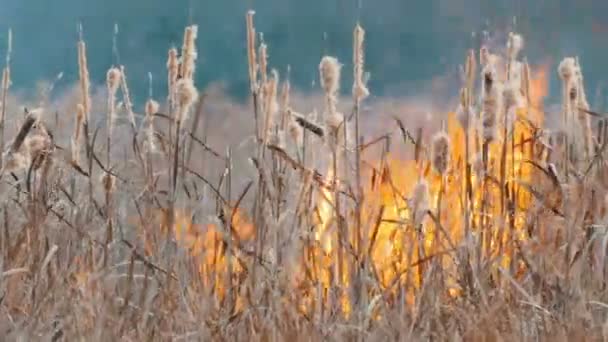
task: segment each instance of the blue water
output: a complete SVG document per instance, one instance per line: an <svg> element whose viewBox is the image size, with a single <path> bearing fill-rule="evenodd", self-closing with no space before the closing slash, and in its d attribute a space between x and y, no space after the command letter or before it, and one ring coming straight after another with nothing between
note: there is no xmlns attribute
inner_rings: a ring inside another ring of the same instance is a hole
<svg viewBox="0 0 608 342"><path fill-rule="evenodd" d="M484 30L505 33L514 27L525 36L530 46L524 51L533 63L549 58L556 64L565 55L575 54L580 56L589 88L594 89L602 83L608 70L608 15L608 0L553 1L543 0L318 0L172 0L0 0L0 54L4 54L8 27L13 28L13 82L16 89L32 89L37 80L54 78L61 70L66 74L61 84L66 85L77 79L76 46L78 22L82 22L87 43L91 75L95 82L102 83L107 69L114 63L125 64L136 101L141 102L147 95L147 74L150 70L155 76L154 91L160 96L165 86L166 50L172 46L181 46L183 27L191 22L199 25L197 85L202 86L220 80L234 96L243 96L247 88L244 15L249 7L256 10L256 25L270 47L270 64L283 73L291 64L291 79L298 88L305 90L311 89L316 78L318 62L323 54L335 54L345 65L345 70L350 70L352 29L355 22L360 21L367 31L367 69L371 74L370 87L376 95L413 95L422 83L438 76L455 74L468 48L478 46ZM112 52L112 37L115 22L119 28L117 57ZM344 72L343 89L350 89L350 72ZM557 87L557 79L554 75L552 86Z"/></svg>

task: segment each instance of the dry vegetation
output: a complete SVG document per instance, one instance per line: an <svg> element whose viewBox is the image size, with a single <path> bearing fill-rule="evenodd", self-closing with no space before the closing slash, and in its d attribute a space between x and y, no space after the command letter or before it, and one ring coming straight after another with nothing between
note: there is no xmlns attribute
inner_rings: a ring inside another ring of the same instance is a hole
<svg viewBox="0 0 608 342"><path fill-rule="evenodd" d="M246 17L251 102L246 119L227 121L240 142L220 151L212 141L213 123L206 114L213 92L199 93L194 84L197 26L186 27L182 49L170 49L167 63L168 97L148 100L139 116L130 101L125 67L110 67L102 99L91 93L85 40L78 41L79 83L75 100L60 108L44 97L36 110L20 112L10 100L10 57L2 73L2 163L0 185L0 334L7 340L272 340L491 340L608 339L606 278L608 169L605 161L608 132L605 116L591 111L586 99L581 66L576 58L565 58L557 70L564 86L560 129L545 130L543 105L548 67L531 68L520 56L524 40L511 33L501 55L484 46L466 55L457 111L443 115L435 126L397 117L385 123L385 134L363 139L362 106L369 94L364 75L364 31L359 25L353 30L353 98L339 97L341 65L334 57L323 57L318 70L323 99L318 111L300 115L288 81L270 69L269 47L257 40L252 11ZM225 115L246 109L234 105L215 108Z"/></svg>

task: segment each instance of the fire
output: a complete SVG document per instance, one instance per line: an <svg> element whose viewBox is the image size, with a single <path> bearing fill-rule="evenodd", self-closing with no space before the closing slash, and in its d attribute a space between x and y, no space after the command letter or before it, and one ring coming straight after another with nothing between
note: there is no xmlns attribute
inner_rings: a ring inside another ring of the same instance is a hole
<svg viewBox="0 0 608 342"><path fill-rule="evenodd" d="M397 155L389 155L384 160L373 163L373 169L367 169L360 213L353 212L347 217L336 217L336 192L320 187L317 193L316 210L310 214L314 223L313 242L303 251L301 260L293 277L293 287L301 292L299 307L304 314L311 313L320 302L338 301L345 316L350 313L353 302L350 288L359 272L354 266L369 268L379 286L369 290L368 298L382 297L395 298L402 290L408 303L413 304L418 290L424 279L434 267L441 267L445 274L456 273L460 263L455 257L458 245L467 238L477 252L467 258L484 256L499 259L502 267L516 271L523 265L513 264L511 256L515 247L514 241L526 239L525 228L526 212L532 203L531 195L520 185L534 182L535 173L527 161L537 159L534 143L538 128L543 126L542 104L548 88L548 65L537 67L531 85L531 105L516 110L516 119L509 136L501 136L487 145L487 165L479 165L484 143L474 130L465 132L455 113L448 113L445 128L450 141L450 166L446 174L440 175L431 169L428 156L419 160L403 160ZM194 225L186 213L180 213L173 228L175 238L197 262L201 278L206 287L214 290L222 298L225 294L227 273L230 265L234 278L244 271L237 249L229 265L226 259L226 234L223 227ZM232 221L234 232L231 237L233 242L252 240L255 235L254 225L238 210ZM414 189L422 182L428 185L427 209L421 216L413 206ZM462 291L456 279L445 277L440 280L447 296L456 296ZM331 168L324 176L328 183L335 179ZM361 232L358 237L356 215L360 215Z"/></svg>

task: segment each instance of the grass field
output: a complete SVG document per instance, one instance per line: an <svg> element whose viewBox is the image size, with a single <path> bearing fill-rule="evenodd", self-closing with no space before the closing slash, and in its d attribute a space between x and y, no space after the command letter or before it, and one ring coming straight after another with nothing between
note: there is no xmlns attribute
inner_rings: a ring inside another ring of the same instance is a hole
<svg viewBox="0 0 608 342"><path fill-rule="evenodd" d="M169 50L166 70L168 90L137 109L129 97L128 66L111 66L103 88L90 84L85 39L78 40L78 84L58 101L49 95L55 83L45 84L35 100L24 101L11 92L10 46L2 76L0 142L3 153L0 177L0 333L2 340L85 341L306 340L608 340L608 293L606 287L606 254L608 246L608 169L605 161L608 132L606 116L590 109L585 93L582 68L577 58L567 56L559 65L531 64L523 57L523 38L513 32L506 37L507 46L480 46L463 56L461 88L452 90L458 106L427 119L410 113L414 107L403 102L369 98L365 60L365 31L360 25L353 28L353 57L348 71L335 57L324 56L318 65L319 95L303 96L272 68L272 51L255 32L254 13L245 16L251 100L246 104L232 102L215 89L197 89L193 78L197 70L196 25L185 28L183 47ZM552 72L562 81L561 112L547 114L543 105ZM352 88L340 90L340 73L353 73Z"/></svg>

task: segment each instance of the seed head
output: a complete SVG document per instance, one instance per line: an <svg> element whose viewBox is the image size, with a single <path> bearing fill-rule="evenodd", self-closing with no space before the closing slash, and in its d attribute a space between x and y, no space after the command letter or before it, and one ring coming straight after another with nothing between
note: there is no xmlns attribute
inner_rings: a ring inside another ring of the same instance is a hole
<svg viewBox="0 0 608 342"><path fill-rule="evenodd" d="M434 136L432 140L431 151L431 163L434 171L441 175L445 174L447 170L449 165L450 149L450 141L448 135L444 132L439 132Z"/></svg>
<svg viewBox="0 0 608 342"><path fill-rule="evenodd" d="M524 41L521 35L510 32L509 37L507 44L508 55L511 60L516 60L518 55L521 50L522 50L524 45Z"/></svg>
<svg viewBox="0 0 608 342"><path fill-rule="evenodd" d="M146 102L145 111L147 116L150 117L159 112L159 106L158 102L152 99L150 99Z"/></svg>
<svg viewBox="0 0 608 342"><path fill-rule="evenodd" d="M107 77L106 79L108 90L113 94L115 94L117 90L120 85L122 73L121 72L118 68L110 68L107 73Z"/></svg>
<svg viewBox="0 0 608 342"><path fill-rule="evenodd" d="M113 191L115 187L115 176L107 172L102 175L100 180L104 189L104 191L109 193Z"/></svg>
<svg viewBox="0 0 608 342"><path fill-rule="evenodd" d="M341 70L341 65L336 58L328 56L324 56L321 61L319 67L321 83L322 88L325 90L326 94L334 95L339 89L340 76Z"/></svg>
<svg viewBox="0 0 608 342"><path fill-rule="evenodd" d="M558 68L558 72L563 81L567 81L571 79L577 75L578 71L577 64L575 59L571 57L568 57L563 59Z"/></svg>
<svg viewBox="0 0 608 342"><path fill-rule="evenodd" d="M425 179L420 179L414 187L412 195L411 204L411 209L413 217L412 219L415 227L419 227L423 220L426 214L429 209L429 189L428 184Z"/></svg>

